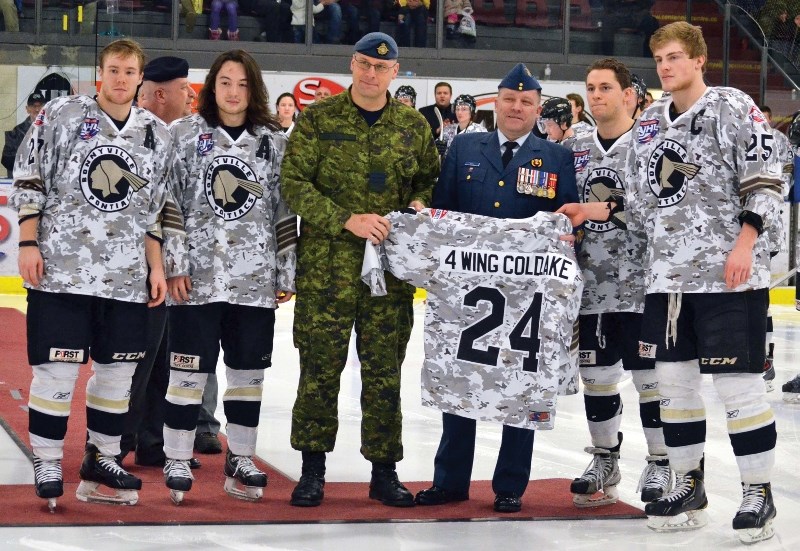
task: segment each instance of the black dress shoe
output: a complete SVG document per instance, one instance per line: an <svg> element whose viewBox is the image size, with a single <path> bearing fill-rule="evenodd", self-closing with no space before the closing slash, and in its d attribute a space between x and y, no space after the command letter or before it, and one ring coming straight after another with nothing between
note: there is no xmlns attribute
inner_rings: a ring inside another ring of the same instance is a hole
<svg viewBox="0 0 800 551"><path fill-rule="evenodd" d="M369 490L369 498L377 500L385 505L395 507L414 507L414 497L408 490L399 480L396 473L394 463L373 463L372 473Z"/></svg>
<svg viewBox="0 0 800 551"><path fill-rule="evenodd" d="M452 492L438 486L434 485L429 488L421 491L417 493L414 500L417 505L440 505L452 502L459 502L468 500L469 496L467 492Z"/></svg>
<svg viewBox="0 0 800 551"><path fill-rule="evenodd" d="M222 452L222 445L217 435L210 432L205 432L203 433L196 434L194 442L194 448L198 453L205 454L217 454Z"/></svg>
<svg viewBox="0 0 800 551"><path fill-rule="evenodd" d="M201 468L201 463L199 459L195 457L191 457L189 461L189 466L192 470Z"/></svg>
<svg viewBox="0 0 800 551"><path fill-rule="evenodd" d="M496 494L494 505L494 511L504 513L515 513L520 511L522 503L520 497L513 493L507 492L500 492Z"/></svg>

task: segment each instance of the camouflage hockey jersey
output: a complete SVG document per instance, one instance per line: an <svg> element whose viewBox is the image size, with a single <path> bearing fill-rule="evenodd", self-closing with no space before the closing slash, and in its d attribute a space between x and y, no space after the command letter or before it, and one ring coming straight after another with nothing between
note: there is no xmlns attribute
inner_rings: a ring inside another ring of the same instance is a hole
<svg viewBox="0 0 800 551"><path fill-rule="evenodd" d="M158 216L164 202L167 161L172 156L172 140L164 123L147 111L134 107L121 131L91 96L69 96L55 99L44 106L17 152L11 203L21 216L41 213L38 232L39 247L44 261L44 276L38 289L42 291L88 295L130 302L147 302L147 265L145 255L145 232L160 236Z"/></svg>
<svg viewBox="0 0 800 551"><path fill-rule="evenodd" d="M784 199L788 196L792 178L794 161L794 153L793 148L789 142L788 137L776 128L772 128L772 132L775 139L776 152L782 164L782 173L783 185L781 194ZM786 209L786 201L784 200L781 205L780 215L776 219L774 227L767 228L765 231L769 245L769 252L775 253L787 250L787 244L788 235L784 217Z"/></svg>
<svg viewBox="0 0 800 551"><path fill-rule="evenodd" d="M445 126L442 132L442 140L446 143L448 150L455 136L462 134L478 132L487 132L486 128L480 124L471 121L470 123L462 132L458 132L459 127L458 123L456 123Z"/></svg>
<svg viewBox="0 0 800 551"><path fill-rule="evenodd" d="M576 357L570 353L574 322L578 314L583 281L571 246L558 237L571 233L572 227L564 216L544 212L527 219L501 219L427 208L419 213L390 213L391 232L381 246L367 245L362 277L374 294L381 294L384 268L400 279L429 291L425 323L425 360L421 375L422 403L448 413L530 429L553 429L557 394L577 373Z"/></svg>
<svg viewBox="0 0 800 551"><path fill-rule="evenodd" d="M168 186L178 208L165 214L166 253L167 277L190 275L193 286L188 304L204 304L219 302L259 307L276 308L276 290L294 291L296 230L297 221L281 198L279 179L280 167L287 141L285 134L257 126L254 135L245 131L234 141L222 127L211 128L199 114L174 121L170 127L176 146L176 158ZM176 231L169 231L170 220L178 221Z"/></svg>
<svg viewBox="0 0 800 551"><path fill-rule="evenodd" d="M647 234L646 285L648 293L683 292L687 293L728 292L724 276L725 263L741 231L738 215L745 209L762 216L765 228L775 225L781 201L781 164L775 149L775 141L763 115L749 96L734 88L710 87L691 108L673 121L667 116L672 97L661 99L648 108L634 126L634 138L629 159L634 166L636 176L627 190L626 214L638 217ZM752 276L738 290L766 288L770 284L767 235L761 234L753 250Z"/></svg>
<svg viewBox="0 0 800 551"><path fill-rule="evenodd" d="M613 312L642 312L644 305L644 261L646 238L643 232L626 227L626 212L615 213L615 221L600 222L589 220L584 224L584 236L578 256L578 261L584 277L583 299L581 305L581 314L595 314ZM627 161L628 150L631 146L631 132L626 132L606 151L598 139L596 130L576 138L573 147L576 178L581 202L607 202L616 198L624 198L626 187L632 178Z"/></svg>

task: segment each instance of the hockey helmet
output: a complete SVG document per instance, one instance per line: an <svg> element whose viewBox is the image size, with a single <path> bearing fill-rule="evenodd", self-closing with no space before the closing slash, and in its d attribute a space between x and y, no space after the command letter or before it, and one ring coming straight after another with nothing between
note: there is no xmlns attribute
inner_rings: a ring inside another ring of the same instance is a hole
<svg viewBox="0 0 800 551"><path fill-rule="evenodd" d="M457 96L454 102L454 109L460 105L465 105L469 107L471 113L475 113L477 108L475 100L473 96L465 94Z"/></svg>
<svg viewBox="0 0 800 551"><path fill-rule="evenodd" d="M800 146L800 111L798 111L793 114L792 119L789 125L787 134L789 139L790 143L795 146Z"/></svg>
<svg viewBox="0 0 800 551"><path fill-rule="evenodd" d="M547 119L552 120L558 124L558 125L565 124L569 127L572 121L572 109L571 105L567 99L558 97L552 97L545 101L541 107L540 119Z"/></svg>
<svg viewBox="0 0 800 551"><path fill-rule="evenodd" d="M417 94L414 88L408 85L401 85L394 94L394 98L397 99L401 98L401 97L410 99L413 107L416 103L416 98Z"/></svg>

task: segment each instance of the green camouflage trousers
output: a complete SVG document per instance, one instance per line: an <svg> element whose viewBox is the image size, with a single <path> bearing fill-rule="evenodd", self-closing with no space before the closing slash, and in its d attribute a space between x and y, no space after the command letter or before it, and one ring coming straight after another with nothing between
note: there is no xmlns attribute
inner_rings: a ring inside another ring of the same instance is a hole
<svg viewBox="0 0 800 551"><path fill-rule="evenodd" d="M334 448L338 426L338 398L341 374L346 363L351 330L355 324L357 350L361 365L362 455L371 462L395 462L402 459L402 417L400 403L400 382L401 368L413 323L413 288L395 281L394 289L386 297L371 297L366 286L362 284L347 289L341 288L327 292L298 294L296 298L294 325L294 344L299 349L300 365L300 381L292 416L291 445L296 450L330 452Z"/></svg>

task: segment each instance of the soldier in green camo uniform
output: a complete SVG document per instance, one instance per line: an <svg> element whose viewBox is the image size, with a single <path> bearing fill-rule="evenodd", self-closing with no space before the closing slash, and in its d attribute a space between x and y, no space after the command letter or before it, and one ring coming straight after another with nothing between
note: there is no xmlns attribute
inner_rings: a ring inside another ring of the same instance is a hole
<svg viewBox="0 0 800 551"><path fill-rule="evenodd" d="M291 445L303 454L302 476L290 499L294 506L318 506L324 496L325 453L333 450L338 426L337 407L341 373L346 363L351 329L355 326L362 381L362 455L373 464L369 497L390 506L413 506L413 497L397 478L394 464L402 458L400 395L400 371L412 325L413 287L389 276L387 296L374 298L359 278L366 240L379 244L389 233L389 222L382 215L410 206L419 211L428 204L439 169L438 155L425 119L416 111L403 107L386 92L399 70L396 41L384 33L369 33L356 44L350 66L354 82L347 91L307 107L294 128L282 166L282 183L285 200L302 219L297 266L294 342L300 353L300 381L293 413Z"/></svg>

